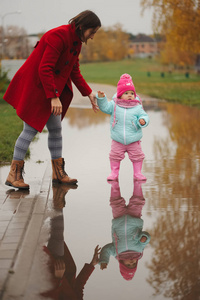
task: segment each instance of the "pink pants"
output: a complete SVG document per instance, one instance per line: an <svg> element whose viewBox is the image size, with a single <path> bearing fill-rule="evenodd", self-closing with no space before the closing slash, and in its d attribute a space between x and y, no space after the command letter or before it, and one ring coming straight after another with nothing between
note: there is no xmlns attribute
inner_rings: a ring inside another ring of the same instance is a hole
<svg viewBox="0 0 200 300"><path fill-rule="evenodd" d="M110 160L120 161L123 160L125 156L125 152L127 152L130 160L133 162L140 161L144 159L145 157L141 147L141 141L134 142L128 145L124 145L120 143L113 140L112 141L111 146L111 150L109 156Z"/></svg>
<svg viewBox="0 0 200 300"><path fill-rule="evenodd" d="M144 198L142 199L132 196L129 201L128 205L126 205L126 202L124 198L120 198L115 200L110 200L110 205L112 209L113 219L117 218L127 214L133 217L140 218L141 218L142 214L142 209L145 203L145 199Z"/></svg>

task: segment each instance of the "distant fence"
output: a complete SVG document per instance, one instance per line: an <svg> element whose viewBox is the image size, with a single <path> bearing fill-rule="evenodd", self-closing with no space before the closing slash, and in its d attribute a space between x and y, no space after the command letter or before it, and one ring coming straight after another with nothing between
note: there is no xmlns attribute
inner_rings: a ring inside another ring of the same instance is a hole
<svg viewBox="0 0 200 300"><path fill-rule="evenodd" d="M13 59L15 60L1 60L1 71L2 73L7 72L7 76L9 80L11 80L15 74L25 61L25 59L15 59L17 60Z"/></svg>

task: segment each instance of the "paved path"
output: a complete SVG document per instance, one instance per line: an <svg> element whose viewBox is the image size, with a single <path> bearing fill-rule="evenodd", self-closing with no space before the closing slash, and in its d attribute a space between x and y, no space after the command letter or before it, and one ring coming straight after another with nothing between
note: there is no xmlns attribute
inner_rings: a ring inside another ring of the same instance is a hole
<svg viewBox="0 0 200 300"><path fill-rule="evenodd" d="M37 181L31 182L33 192L30 193L26 191L22 192L18 190L8 189L5 193L5 190L1 189L0 196L0 258L0 299L24 299L22 296L24 293L29 276L41 229L47 204L51 180L51 174L50 165L47 165L45 172L39 176ZM37 188L33 185L39 181L40 183Z"/></svg>

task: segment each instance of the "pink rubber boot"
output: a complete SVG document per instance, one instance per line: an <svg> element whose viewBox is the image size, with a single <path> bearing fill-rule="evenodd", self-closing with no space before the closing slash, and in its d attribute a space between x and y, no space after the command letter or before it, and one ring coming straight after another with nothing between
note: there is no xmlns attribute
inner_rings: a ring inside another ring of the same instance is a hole
<svg viewBox="0 0 200 300"><path fill-rule="evenodd" d="M141 174L142 164L143 164L143 160L137 162L133 162L134 176L134 180L137 180L146 181L146 177L145 176Z"/></svg>
<svg viewBox="0 0 200 300"><path fill-rule="evenodd" d="M108 181L118 180L119 171L120 165L120 161L118 161L110 160L111 172L111 173L107 178Z"/></svg>

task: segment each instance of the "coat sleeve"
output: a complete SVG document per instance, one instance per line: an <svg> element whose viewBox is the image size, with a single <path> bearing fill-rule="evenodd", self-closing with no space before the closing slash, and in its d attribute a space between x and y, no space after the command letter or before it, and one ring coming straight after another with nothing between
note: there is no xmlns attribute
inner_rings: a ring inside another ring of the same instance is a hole
<svg viewBox="0 0 200 300"><path fill-rule="evenodd" d="M40 79L42 83L45 93L47 99L56 97L60 97L60 95L57 89L54 78L54 70L57 62L64 48L64 42L60 35L52 34L52 36L48 37L44 44L46 45L38 70Z"/></svg>
<svg viewBox="0 0 200 300"><path fill-rule="evenodd" d="M139 127L143 128L147 126L148 126L149 122L149 117L148 115L144 110L140 104L140 107L138 117L138 121L137 123ZM142 126L139 122L140 119L144 119L146 123L143 125Z"/></svg>
<svg viewBox="0 0 200 300"><path fill-rule="evenodd" d="M113 244L114 243L110 243L106 245L102 248L100 255L99 262L99 264L103 263L107 263L108 265L110 258L111 255L116 256L116 253L115 248Z"/></svg>
<svg viewBox="0 0 200 300"><path fill-rule="evenodd" d="M141 231L139 238L139 240L140 246L142 250L141 251L145 250L144 249L150 241L151 239L151 237L149 233L145 231ZM144 235L146 237L146 241L145 242L141 242L140 240Z"/></svg>
<svg viewBox="0 0 200 300"><path fill-rule="evenodd" d="M41 80L45 93L47 99L51 98L60 97L60 95L56 86L54 78L54 72L56 64L63 50L66 49L69 37L66 33L64 34L62 30L61 30L54 32L50 33L49 32L47 36L44 35L44 40L41 40L40 43L43 43L45 48L38 70L40 80Z"/></svg>
<svg viewBox="0 0 200 300"><path fill-rule="evenodd" d="M114 105L113 106L114 102L112 99L112 101L108 101L106 96L102 98L100 98L99 99L98 94L96 94L97 102L99 107L101 111L107 114L111 114L110 115L112 114Z"/></svg>
<svg viewBox="0 0 200 300"><path fill-rule="evenodd" d="M77 296L78 294L78 299L83 299L83 293L84 287L87 281L91 275L94 270L95 269L93 265L89 264L86 263L80 272L76 279L75 286Z"/></svg>
<svg viewBox="0 0 200 300"><path fill-rule="evenodd" d="M86 82L82 75L80 71L79 60L78 58L77 61L73 68L73 69L70 76L71 79L82 95L83 96L88 96L92 91L92 90Z"/></svg>

